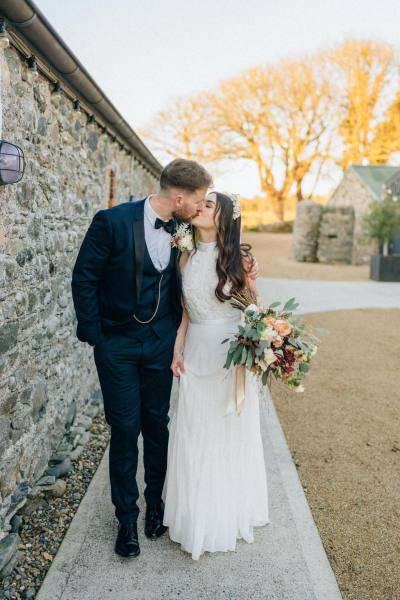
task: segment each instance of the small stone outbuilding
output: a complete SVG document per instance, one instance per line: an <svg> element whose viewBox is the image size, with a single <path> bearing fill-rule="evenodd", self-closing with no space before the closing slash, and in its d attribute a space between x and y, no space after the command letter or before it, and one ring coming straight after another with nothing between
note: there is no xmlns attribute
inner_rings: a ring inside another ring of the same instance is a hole
<svg viewBox="0 0 400 600"><path fill-rule="evenodd" d="M356 265L369 263L371 255L378 251L378 242L366 238L362 219L374 202L381 202L387 190L394 195L400 188L400 167L388 166L363 166L353 165L345 173L342 180L325 206L313 201L303 201L298 204L296 217L293 230L293 255L296 260L303 262L343 263ZM400 253L400 235L390 242L390 253Z"/></svg>
<svg viewBox="0 0 400 600"><path fill-rule="evenodd" d="M363 218L373 202L378 202L382 201L385 188L389 181L395 177L400 175L400 167L390 166L366 166L352 165L345 173L341 182L333 194L328 203L328 207L352 207L354 210L354 225L352 251L352 255L351 260L352 264L362 264L369 263L371 254L375 253L377 248L377 243L366 238L363 232Z"/></svg>

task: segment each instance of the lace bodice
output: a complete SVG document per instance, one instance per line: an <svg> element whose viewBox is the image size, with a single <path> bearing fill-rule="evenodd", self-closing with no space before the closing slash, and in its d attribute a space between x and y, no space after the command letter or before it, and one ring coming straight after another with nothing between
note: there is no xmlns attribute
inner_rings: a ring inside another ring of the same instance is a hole
<svg viewBox="0 0 400 600"><path fill-rule="evenodd" d="M197 251L192 252L184 268L182 275L183 296L189 316L191 322L200 322L220 320L240 320L241 315L241 311L231 306L230 301L220 302L215 295L215 291L218 281L218 277L216 271L216 263L217 253L216 242L205 243L203 242L197 242ZM226 283L225 290L230 289Z"/></svg>

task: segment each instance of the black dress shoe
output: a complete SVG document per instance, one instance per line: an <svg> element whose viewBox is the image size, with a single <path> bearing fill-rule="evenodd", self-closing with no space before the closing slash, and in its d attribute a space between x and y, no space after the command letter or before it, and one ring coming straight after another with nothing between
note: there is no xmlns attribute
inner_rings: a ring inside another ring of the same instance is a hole
<svg viewBox="0 0 400 600"><path fill-rule="evenodd" d="M138 556L140 553L140 548L138 540L137 526L137 522L130 522L126 524L119 524L118 536L115 545L115 552L121 556L128 557Z"/></svg>
<svg viewBox="0 0 400 600"><path fill-rule="evenodd" d="M153 507L151 506L147 507L145 518L145 535L151 539L155 539L159 537L167 531L167 527L163 525L164 505L162 501L161 504L157 506Z"/></svg>

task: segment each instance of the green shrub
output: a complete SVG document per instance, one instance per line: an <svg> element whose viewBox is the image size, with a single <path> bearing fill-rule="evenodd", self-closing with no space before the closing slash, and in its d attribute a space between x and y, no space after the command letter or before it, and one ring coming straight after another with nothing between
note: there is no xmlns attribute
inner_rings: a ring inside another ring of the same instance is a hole
<svg viewBox="0 0 400 600"><path fill-rule="evenodd" d="M363 223L366 236L379 242L380 253L383 253L384 245L391 241L399 231L400 227L400 200L387 194L383 198L381 202L374 202L368 212L363 216Z"/></svg>

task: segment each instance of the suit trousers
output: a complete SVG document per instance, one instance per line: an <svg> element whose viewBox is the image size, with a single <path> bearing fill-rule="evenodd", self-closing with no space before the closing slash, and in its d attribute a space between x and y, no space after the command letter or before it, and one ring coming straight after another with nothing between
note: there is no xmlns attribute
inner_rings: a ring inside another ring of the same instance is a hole
<svg viewBox="0 0 400 600"><path fill-rule="evenodd" d="M140 431L143 437L145 484L144 496L148 507L160 505L167 465L169 408L172 383L171 365L176 332L174 327L161 339L154 333L150 325L142 325L134 329L121 332L105 332L103 340L94 347L94 358L98 374L104 402L105 418L111 429L109 460L109 471L111 487L111 498L115 508L115 514L120 523L137 520L139 512L137 502L139 494L136 479L138 459L138 438Z"/></svg>

